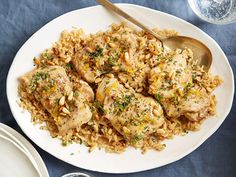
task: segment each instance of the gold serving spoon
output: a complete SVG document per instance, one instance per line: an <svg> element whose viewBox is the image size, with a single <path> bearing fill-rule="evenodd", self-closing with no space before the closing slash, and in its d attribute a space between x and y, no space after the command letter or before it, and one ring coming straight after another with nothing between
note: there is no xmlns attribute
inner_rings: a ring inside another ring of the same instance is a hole
<svg viewBox="0 0 236 177"><path fill-rule="evenodd" d="M193 38L185 36L176 36L164 38L160 36L160 35L156 33L148 27L143 24L113 4L108 0L96 0L97 2L105 7L110 10L121 16L149 33L158 39L162 44L163 48L167 48L173 50L180 48L178 49L188 48L192 50L194 58L199 66L203 66L206 71L208 71L212 63L212 55L208 47L201 42Z"/></svg>

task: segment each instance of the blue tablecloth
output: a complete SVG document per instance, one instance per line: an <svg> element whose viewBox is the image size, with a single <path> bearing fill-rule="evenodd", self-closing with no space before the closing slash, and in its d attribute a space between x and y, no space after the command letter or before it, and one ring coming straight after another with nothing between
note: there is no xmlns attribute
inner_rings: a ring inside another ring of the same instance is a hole
<svg viewBox="0 0 236 177"><path fill-rule="evenodd" d="M85 7L96 5L96 2L92 0L8 0L0 0L0 121L12 127L23 134L13 117L9 108L6 96L6 76L12 61L16 53L26 40L36 31L45 24L56 17L69 11ZM236 177L236 104L234 104L230 113L222 125L213 136L210 137L207 141L191 154L176 162L163 167L143 172L130 174L114 175L121 177L152 177L156 176L163 177ZM127 0L121 1L115 0L112 2L123 2L137 4L156 9L179 17L197 26L207 33L218 42L226 54L235 74L236 70L236 23L228 25L220 26L215 25L204 22L195 16L188 5L186 0L170 1L172 0ZM77 168L62 161L57 159L44 151L32 143L41 155L47 167L51 177L58 177L63 174L75 171L85 171L85 170ZM108 177L113 175L87 171L95 177Z"/></svg>

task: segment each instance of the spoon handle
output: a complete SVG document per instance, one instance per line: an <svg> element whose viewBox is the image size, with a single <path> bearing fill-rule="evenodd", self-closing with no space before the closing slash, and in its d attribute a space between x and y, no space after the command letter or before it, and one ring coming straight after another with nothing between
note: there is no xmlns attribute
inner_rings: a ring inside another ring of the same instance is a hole
<svg viewBox="0 0 236 177"><path fill-rule="evenodd" d="M146 31L161 41L162 39L162 37L153 31L148 27L143 24L134 18L132 17L128 14L113 4L108 0L96 0L97 2L105 7L110 10L121 16L127 20L138 26L142 29Z"/></svg>

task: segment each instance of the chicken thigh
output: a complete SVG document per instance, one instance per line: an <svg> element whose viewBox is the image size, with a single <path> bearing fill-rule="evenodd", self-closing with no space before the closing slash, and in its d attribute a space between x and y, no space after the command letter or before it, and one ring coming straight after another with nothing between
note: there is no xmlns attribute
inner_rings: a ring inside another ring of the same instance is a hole
<svg viewBox="0 0 236 177"><path fill-rule="evenodd" d="M142 95L131 90L126 89L119 83L117 79L113 78L104 78L98 87L96 94L97 100L103 104L106 118L110 121L114 128L124 136L124 137L135 145L138 145L140 141L144 139L148 135L154 132L160 127L161 127L164 121L163 111L159 103L150 97L146 97Z"/></svg>
<svg viewBox="0 0 236 177"><path fill-rule="evenodd" d="M77 128L86 123L91 119L92 115L89 105L86 102L88 98L93 100L93 94L92 90L87 83L81 82L81 86L77 86L82 90L76 91L77 95L75 95L72 85L63 67L57 66L49 66L44 68L38 68L28 73L20 78L20 81L23 85L28 93L38 101L42 104L43 108L47 110L52 116L59 131L59 132L63 133L67 132L70 128Z"/></svg>

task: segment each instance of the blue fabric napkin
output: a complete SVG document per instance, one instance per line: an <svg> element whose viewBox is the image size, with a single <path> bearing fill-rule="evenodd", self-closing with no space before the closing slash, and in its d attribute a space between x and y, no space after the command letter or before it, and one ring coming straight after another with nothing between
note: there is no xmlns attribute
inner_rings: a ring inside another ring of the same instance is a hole
<svg viewBox="0 0 236 177"><path fill-rule="evenodd" d="M96 2L92 0L0 0L0 121L12 127L23 134L13 117L9 108L6 96L6 77L12 61L16 53L26 40L41 27L48 22L56 17L72 10L79 9L85 7L96 5ZM229 115L217 132L213 135L195 151L189 155L178 161L160 168L137 173L116 175L118 177L180 177L236 177L236 132L236 106L235 102ZM236 23L233 24L220 26L207 23L197 18L188 5L187 0L170 1L172 0L123 0L114 0L113 2L118 2L131 3L145 6L171 14L181 18L199 27L217 41L226 54L235 74L236 66ZM66 173L77 171L87 172L95 177L109 177L114 175L83 170L68 164L48 154L32 143L40 153L47 167L51 177L58 177Z"/></svg>

